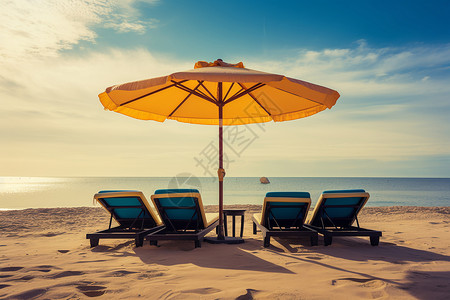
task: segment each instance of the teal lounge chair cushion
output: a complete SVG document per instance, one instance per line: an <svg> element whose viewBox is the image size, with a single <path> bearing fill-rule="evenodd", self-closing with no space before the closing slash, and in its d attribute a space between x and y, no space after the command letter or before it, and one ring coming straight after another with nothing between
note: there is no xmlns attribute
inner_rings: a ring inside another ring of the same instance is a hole
<svg viewBox="0 0 450 300"><path fill-rule="evenodd" d="M325 227L344 227L351 226L355 219L359 211L366 201L366 198L361 196L353 197L349 196L336 198L328 198L327 195L338 194L350 194L354 193L356 194L365 193L365 189L347 189L345 190L330 190L322 192L321 200L316 206L313 217L310 221L310 224L314 226L322 227L322 221Z"/></svg>
<svg viewBox="0 0 450 300"><path fill-rule="evenodd" d="M270 210L270 214L268 210L264 211L266 215L262 217L267 219L269 219L269 228L279 225L283 227L290 227L293 223L297 226L302 225L304 218L310 203L302 202L288 202L270 201L270 198L310 198L310 194L307 192L268 192L266 195L266 205ZM276 207L278 206L290 206L288 207Z"/></svg>
<svg viewBox="0 0 450 300"><path fill-rule="evenodd" d="M188 220L197 218L197 213L195 209L196 206L194 197L172 197L170 198L159 198L159 202L162 208L164 208L168 218L172 220ZM162 194L192 193L199 193L198 189L160 189L155 191L155 195ZM175 209L180 207L186 207L186 209Z"/></svg>
<svg viewBox="0 0 450 300"><path fill-rule="evenodd" d="M108 207L127 206L137 206L137 208L115 208L114 212L116 219L134 219L138 217L146 219L154 219L150 215L145 209L143 214L141 209L142 203L138 197L115 197L113 198L102 198L102 202ZM99 192L99 194L115 192L139 192L135 190L104 190Z"/></svg>
<svg viewBox="0 0 450 300"><path fill-rule="evenodd" d="M300 219L304 219L304 213L300 213L300 210L304 208L304 207L309 205L306 203L295 203L295 204L291 202L270 202L271 212L271 214L269 214L269 219L272 220L275 216L275 219L280 220L292 220L297 218ZM283 208L285 207L277 208L275 207L278 206L285 206L283 205L288 205L294 206L296 207Z"/></svg>
<svg viewBox="0 0 450 300"><path fill-rule="evenodd" d="M266 197L280 197L297 198L310 198L310 193L306 192L268 192L266 195Z"/></svg>
<svg viewBox="0 0 450 300"><path fill-rule="evenodd" d="M363 193L366 191L362 189L351 189L347 190L331 190L323 192L325 198L323 204L324 205L343 205L341 206L350 205L354 205L363 204L361 203L365 198L357 197L333 198L326 198L326 194L347 193ZM344 207L340 208L327 208L327 213L330 218L352 218L355 212L355 209L350 207Z"/></svg>

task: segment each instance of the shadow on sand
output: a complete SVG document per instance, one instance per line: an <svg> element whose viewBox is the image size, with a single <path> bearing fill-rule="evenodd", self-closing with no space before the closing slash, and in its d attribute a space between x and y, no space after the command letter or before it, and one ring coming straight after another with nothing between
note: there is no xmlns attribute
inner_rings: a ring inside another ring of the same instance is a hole
<svg viewBox="0 0 450 300"><path fill-rule="evenodd" d="M361 238L347 238L336 239L331 246L323 247L323 241L319 240L319 247L314 247L312 251L315 255L305 256L300 257L297 253L298 252L298 241L286 239L277 239L278 242L284 249L275 246L271 246L270 251L279 255L304 262L308 262L320 266L344 272L350 275L347 277L337 278L337 280L344 280L356 282L362 284L372 281L379 280L407 292L417 299L429 300L440 299L446 299L450 293L450 285L448 280L450 277L450 272L416 271L411 270L405 271L406 275L402 280L392 280L353 270L321 262L320 260L326 256L338 258L342 264L342 260L346 260L363 262L367 261L381 261L396 265L410 264L411 262L418 263L433 264L437 262L450 262L449 256L429 251L416 249L385 242L380 242L380 245L376 247L371 246L368 241Z"/></svg>
<svg viewBox="0 0 450 300"><path fill-rule="evenodd" d="M200 267L207 268L237 270L244 270L291 274L295 273L283 267L260 258L250 252L260 249L248 242L238 245L218 245L202 243L202 248L194 248L192 242L168 241L160 242L161 245L157 247L153 246L147 247L133 248L136 254L145 264L156 264L168 266L190 263ZM202 255L202 253L210 253L212 250L216 255Z"/></svg>
<svg viewBox="0 0 450 300"><path fill-rule="evenodd" d="M412 262L430 264L441 261L450 262L450 257L433 252L411 248L390 243L383 242L377 247L371 246L368 241L362 238L346 238L335 239L331 246L325 247L321 239L318 246L310 248L308 239L302 240L276 239L269 248L263 248L261 240L256 238L247 238L245 244L233 245L214 245L202 242L202 248L194 248L192 241L162 241L158 247L146 245L138 248L134 247L134 241L125 242L113 247L101 245L91 249L95 252L101 252L115 257L122 256L137 256L144 264L155 264L165 266L171 266L185 264L191 264L204 268L231 270L239 270L291 274L297 274L284 267L258 257L258 252L267 251L275 255L282 256L290 260L295 260L342 272L344 276L335 279L335 281L350 281L363 285L369 285L378 281L404 291L416 298L425 300L432 299L445 299L449 292L450 286L447 282L450 277L450 272L435 272L404 270L405 277L397 280L385 278L364 272L364 268L352 269L345 267L345 260L362 262L377 261L395 265L409 264ZM339 263L333 264L322 262L325 257L338 259ZM202 255L212 252L216 255Z"/></svg>
<svg viewBox="0 0 450 300"><path fill-rule="evenodd" d="M296 274L290 270L257 257L250 252L260 250L259 243L255 243L247 242L243 244L235 245L215 245L203 242L201 248L194 248L193 241L160 241L158 246L150 246L146 244L142 247L134 247L134 241L128 241L111 247L107 245L100 245L90 250L94 252L104 253L114 257L138 256L144 264L156 264L166 266L180 265L190 263L205 268L225 269L234 270L244 270L291 274ZM202 253L211 253L212 251L216 255L202 255Z"/></svg>

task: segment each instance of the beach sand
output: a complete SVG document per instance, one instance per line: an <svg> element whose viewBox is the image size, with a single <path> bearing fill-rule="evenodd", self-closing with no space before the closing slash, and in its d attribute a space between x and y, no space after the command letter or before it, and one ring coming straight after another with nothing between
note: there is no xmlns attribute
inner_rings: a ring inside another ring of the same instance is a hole
<svg viewBox="0 0 450 300"><path fill-rule="evenodd" d="M244 237L246 243L235 245L219 245L203 243L201 248L194 249L194 242L161 241L158 246L152 246L146 241L143 247L136 248L132 240L100 240L100 246L91 248L85 234L107 228L109 219L106 211L99 207L79 208L32 209L0 212L0 299L83 299L94 297L101 299L145 298L150 299L373 299L450 299L450 207L433 208L417 207L391 207L365 208L360 215L360 222L362 227L384 231L378 247L371 247L368 238L335 237L331 246L323 247L323 239L319 236L319 246L309 247L309 240L272 239L270 248L263 247L261 234L252 235L251 213L260 212L260 206L233 206L247 209ZM217 207L208 207L206 211L213 212Z"/></svg>

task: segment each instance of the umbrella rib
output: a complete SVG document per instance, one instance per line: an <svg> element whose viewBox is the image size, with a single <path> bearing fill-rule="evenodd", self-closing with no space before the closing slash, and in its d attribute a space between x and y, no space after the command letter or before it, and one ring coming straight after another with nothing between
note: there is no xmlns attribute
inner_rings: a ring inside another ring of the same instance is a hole
<svg viewBox="0 0 450 300"><path fill-rule="evenodd" d="M230 99L235 97L237 95L243 91L245 90L241 87L241 89L239 90L232 96L228 99L227 98L226 102Z"/></svg>
<svg viewBox="0 0 450 300"><path fill-rule="evenodd" d="M164 90L171 87L175 86L177 84L171 84L171 85L161 88L157 90L144 95L140 96L136 98L123 103L118 106L123 106L133 102L139 100L143 98L151 95ZM182 83L188 81L186 80L182 81L180 82Z"/></svg>
<svg viewBox="0 0 450 300"><path fill-rule="evenodd" d="M206 97L208 97L204 92L199 89L198 88L196 92L200 93L201 94ZM198 81L199 83L201 82L199 81Z"/></svg>
<svg viewBox="0 0 450 300"><path fill-rule="evenodd" d="M256 84L253 86L247 89L240 83L238 83L245 91L242 92L238 94L236 94L228 99L225 103L226 104L227 104L247 94L249 94L259 88L263 87L266 84L260 83Z"/></svg>
<svg viewBox="0 0 450 300"><path fill-rule="evenodd" d="M232 82L232 83L229 88L227 92L223 98L223 101L227 101L224 99L226 99L228 95L235 83L236 82Z"/></svg>
<svg viewBox="0 0 450 300"><path fill-rule="evenodd" d="M263 109L269 116L273 116L272 115L256 98L257 97L255 97L250 93L247 94ZM238 84L244 89L246 89L244 85L240 83Z"/></svg>
<svg viewBox="0 0 450 300"><path fill-rule="evenodd" d="M324 105L324 104L314 100L307 98L303 96L298 95L294 93L284 90L280 88L275 88L278 90L289 94L292 95L303 98L309 101L316 103L320 105Z"/></svg>
<svg viewBox="0 0 450 300"><path fill-rule="evenodd" d="M214 99L217 103L218 101L217 100L212 94L203 84L202 82L201 85L207 92L208 92L212 99Z"/></svg>
<svg viewBox="0 0 450 300"><path fill-rule="evenodd" d="M209 98L206 96L185 86L174 81L171 82L174 82L175 86L176 87L180 89L193 94L216 105L217 105L217 102L210 98Z"/></svg>
<svg viewBox="0 0 450 300"><path fill-rule="evenodd" d="M184 99L168 116L169 117L171 117L181 106L182 105L184 104L193 93L194 92L197 90L200 85L200 83L199 83L192 92L189 93Z"/></svg>

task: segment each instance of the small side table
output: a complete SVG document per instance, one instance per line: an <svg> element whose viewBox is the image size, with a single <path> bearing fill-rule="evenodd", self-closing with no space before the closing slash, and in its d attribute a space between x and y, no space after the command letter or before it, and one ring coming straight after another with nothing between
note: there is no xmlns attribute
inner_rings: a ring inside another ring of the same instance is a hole
<svg viewBox="0 0 450 300"><path fill-rule="evenodd" d="M240 239L241 237L242 241L243 234L244 224L245 209L224 209L223 212L224 222L224 226L225 236L228 236L227 223L227 216L232 216L232 236L235 237L236 235L236 216L241 216Z"/></svg>

